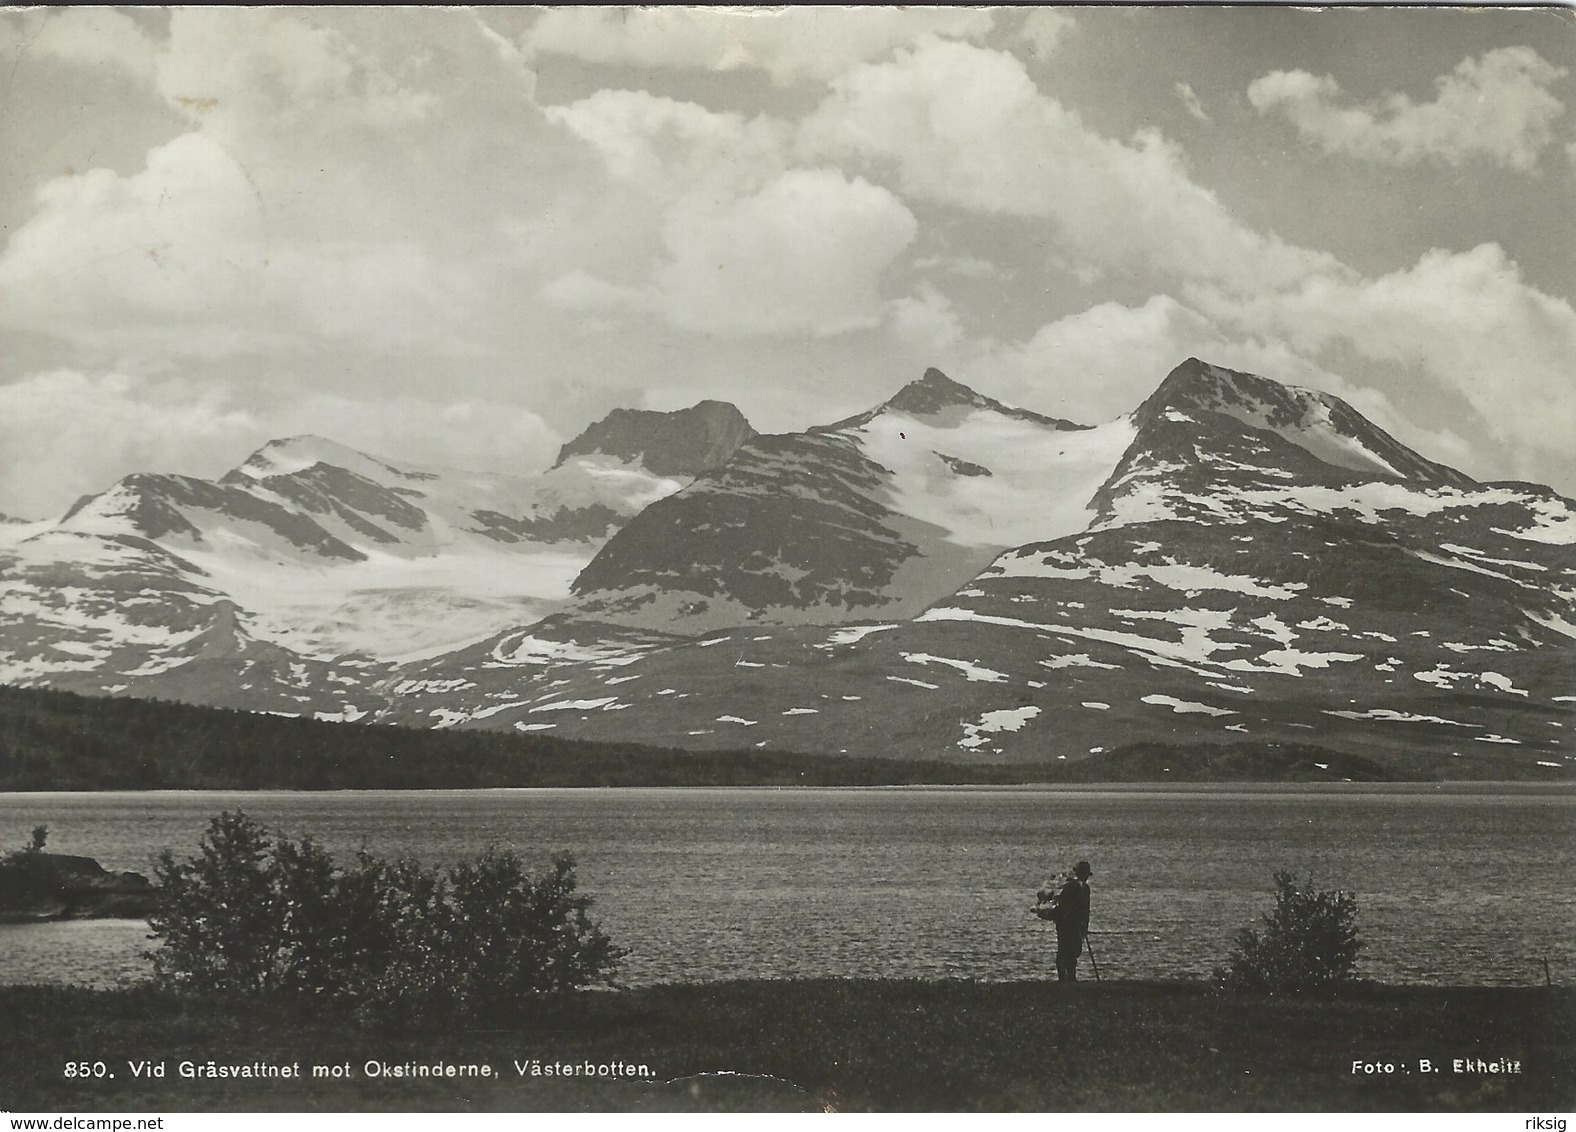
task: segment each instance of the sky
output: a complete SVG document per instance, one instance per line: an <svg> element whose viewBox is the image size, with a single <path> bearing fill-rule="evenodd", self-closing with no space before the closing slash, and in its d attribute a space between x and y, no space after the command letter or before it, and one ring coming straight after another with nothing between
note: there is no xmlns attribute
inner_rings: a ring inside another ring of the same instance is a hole
<svg viewBox="0 0 1576 1132"><path fill-rule="evenodd" d="M1421 453L1485 480L1531 480L1576 497L1576 110L1576 15L1568 10L1112 8L11 9L0 20L0 513L43 519L136 470L218 476L270 439L312 432L396 461L528 474L550 466L561 444L616 406L672 410L709 397L734 402L761 432L795 431L871 408L931 366L999 400L1093 425L1133 409L1187 356L1334 393Z"/></svg>

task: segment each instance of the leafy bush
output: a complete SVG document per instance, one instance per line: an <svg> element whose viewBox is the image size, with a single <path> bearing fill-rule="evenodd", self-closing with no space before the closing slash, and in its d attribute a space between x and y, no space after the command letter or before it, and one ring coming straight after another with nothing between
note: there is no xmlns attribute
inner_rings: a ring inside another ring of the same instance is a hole
<svg viewBox="0 0 1576 1132"><path fill-rule="evenodd" d="M1299 885L1291 872L1282 870L1275 873L1275 909L1263 916L1263 933L1251 927L1242 929L1236 937L1226 971L1216 970L1216 982L1232 989L1295 990L1325 987L1352 979L1361 942L1356 924L1357 902L1351 891L1313 889L1311 880Z"/></svg>
<svg viewBox="0 0 1576 1132"><path fill-rule="evenodd" d="M405 860L387 861L362 851L352 866L340 869L312 839L280 839L239 811L213 817L195 858L178 862L167 849L159 859L160 905L149 921L161 946L153 954L155 976L163 985L197 991L254 994L290 993L352 1002L379 1012L418 1016L437 1011L479 1010L513 1004L530 995L611 982L623 953L590 918L591 898L577 893L572 856L559 854L548 873L534 877L517 855L495 849L439 872Z"/></svg>

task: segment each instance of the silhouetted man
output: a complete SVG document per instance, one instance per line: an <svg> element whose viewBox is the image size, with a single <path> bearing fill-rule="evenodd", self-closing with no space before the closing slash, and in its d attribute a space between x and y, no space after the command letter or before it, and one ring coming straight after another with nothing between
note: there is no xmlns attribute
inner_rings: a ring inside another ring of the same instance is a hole
<svg viewBox="0 0 1576 1132"><path fill-rule="evenodd" d="M1082 953L1090 917L1090 891L1087 882L1092 873L1088 860L1080 860L1075 866L1072 874L1052 899L1049 916L1057 931L1057 948L1056 961L1058 981L1077 981L1077 960Z"/></svg>

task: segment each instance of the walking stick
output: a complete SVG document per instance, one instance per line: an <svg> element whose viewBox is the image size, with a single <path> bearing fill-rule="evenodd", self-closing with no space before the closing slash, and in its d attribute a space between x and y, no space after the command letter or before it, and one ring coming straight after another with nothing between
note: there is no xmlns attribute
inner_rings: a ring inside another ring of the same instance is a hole
<svg viewBox="0 0 1576 1132"><path fill-rule="evenodd" d="M1102 981L1095 952L1092 945L1092 938L1086 928L1084 936L1086 946L1089 952L1091 962L1095 975L1097 983Z"/></svg>

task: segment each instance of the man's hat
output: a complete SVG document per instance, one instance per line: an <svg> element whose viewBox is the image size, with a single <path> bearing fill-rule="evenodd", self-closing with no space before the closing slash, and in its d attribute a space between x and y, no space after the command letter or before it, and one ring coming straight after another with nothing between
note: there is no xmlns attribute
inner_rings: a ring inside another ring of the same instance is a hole
<svg viewBox="0 0 1576 1132"><path fill-rule="evenodd" d="M1092 871L1088 860L1079 860L1074 868L1074 874L1081 878L1086 878L1092 875Z"/></svg>

